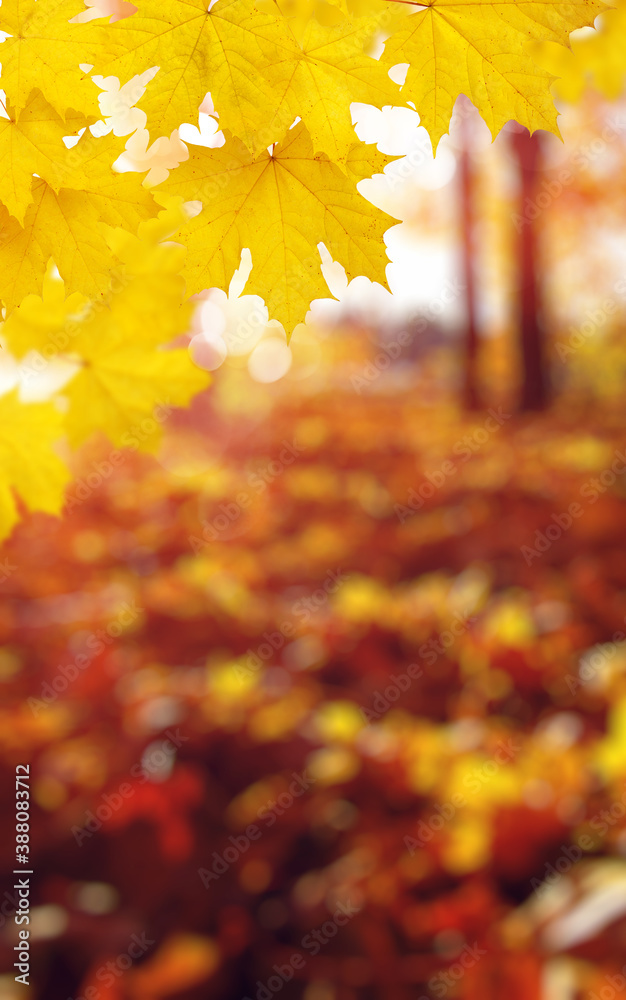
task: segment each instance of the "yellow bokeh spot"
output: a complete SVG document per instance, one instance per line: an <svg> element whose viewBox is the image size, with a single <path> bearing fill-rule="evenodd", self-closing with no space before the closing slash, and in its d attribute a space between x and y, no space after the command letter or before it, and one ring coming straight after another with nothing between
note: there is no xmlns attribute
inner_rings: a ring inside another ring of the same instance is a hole
<svg viewBox="0 0 626 1000"><path fill-rule="evenodd" d="M133 995L158 998L182 992L206 980L216 970L220 963L220 953L218 945L210 938L187 934L177 934L167 940L152 957L126 975L132 976Z"/></svg>
<svg viewBox="0 0 626 1000"><path fill-rule="evenodd" d="M307 767L314 779L324 785L331 785L348 781L356 775L360 769L360 760L356 753L346 747L338 746L332 746L312 752L307 759Z"/></svg>
<svg viewBox="0 0 626 1000"><path fill-rule="evenodd" d="M529 608L519 600L511 599L500 601L488 611L483 624L483 632L488 640L494 640L512 648L525 648L534 642L536 635L535 625Z"/></svg>
<svg viewBox="0 0 626 1000"><path fill-rule="evenodd" d="M491 842L489 825L485 823L483 816L468 816L455 822L450 828L442 849L442 860L445 867L452 874L461 875L477 870L489 862Z"/></svg>
<svg viewBox="0 0 626 1000"><path fill-rule="evenodd" d="M226 815L231 826L235 829L239 830L251 823L256 823L259 818L259 812L271 799L275 799L279 791L283 790L283 785L278 786L279 779L265 779L251 785L237 796L231 800L227 808Z"/></svg>
<svg viewBox="0 0 626 1000"><path fill-rule="evenodd" d="M103 533L93 530L84 530L76 533L73 537L71 545L74 556L80 561L88 563L96 561L102 557L107 551L107 542Z"/></svg>
<svg viewBox="0 0 626 1000"><path fill-rule="evenodd" d="M288 470L287 475L288 488L291 495L296 498L304 500L318 500L332 498L339 492L339 480L335 471L325 465L310 465L299 468L295 467Z"/></svg>
<svg viewBox="0 0 626 1000"><path fill-rule="evenodd" d="M244 661L233 661L208 669L208 683L211 694L226 702L239 700L242 696L255 689L258 683L259 674L247 669Z"/></svg>
<svg viewBox="0 0 626 1000"><path fill-rule="evenodd" d="M262 742L282 739L290 735L298 726L310 710L309 697L305 691L295 691L272 704L263 707L257 710L252 717L249 724L249 732L252 738Z"/></svg>
<svg viewBox="0 0 626 1000"><path fill-rule="evenodd" d="M626 698L622 698L610 709L607 726L608 733L596 746L593 753L593 760L607 779L613 778L626 774Z"/></svg>
<svg viewBox="0 0 626 1000"><path fill-rule="evenodd" d="M324 443L330 431L330 427L327 421L321 416L313 416L299 419L296 426L296 431L295 438L301 448L314 448L318 447Z"/></svg>
<svg viewBox="0 0 626 1000"><path fill-rule="evenodd" d="M345 582L339 590L334 600L334 607L338 614L350 621L357 622L375 621L379 619L387 601L387 590L375 579L363 576L354 576Z"/></svg>
<svg viewBox="0 0 626 1000"><path fill-rule="evenodd" d="M33 797L35 802L43 809L47 811L53 811L63 805L67 800L67 790L61 781L51 776L42 776L35 781L33 785Z"/></svg>
<svg viewBox="0 0 626 1000"><path fill-rule="evenodd" d="M20 657L14 651L7 647L2 647L0 650L0 681L7 681L14 677L20 670L22 665Z"/></svg>
<svg viewBox="0 0 626 1000"><path fill-rule="evenodd" d="M315 716L315 726L324 742L351 742L364 726L365 722L357 705L347 700L328 702L321 705Z"/></svg>
<svg viewBox="0 0 626 1000"><path fill-rule="evenodd" d="M434 726L423 725L410 741L409 747L411 758L408 763L408 774L411 787L419 793L427 793L440 783L449 757L449 750L443 731Z"/></svg>

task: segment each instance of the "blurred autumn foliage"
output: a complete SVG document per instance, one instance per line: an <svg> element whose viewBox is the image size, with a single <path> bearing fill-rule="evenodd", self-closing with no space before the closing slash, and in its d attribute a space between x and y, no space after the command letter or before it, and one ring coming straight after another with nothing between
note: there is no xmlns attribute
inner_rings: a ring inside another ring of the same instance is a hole
<svg viewBox="0 0 626 1000"><path fill-rule="evenodd" d="M0 635L3 867L13 870L13 768L30 761L32 780L32 987L14 986L11 890L3 897L1 997L100 1000L299 998L307 1000L397 1000L443 996L486 1000L595 997L619 980L626 950L626 746L626 532L621 399L609 397L583 425L575 408L557 407L540 416L516 416L503 400L484 412L464 414L445 385L446 356L436 350L421 366L393 364L362 394L350 385L371 358L366 331L347 328L319 341L320 367L310 380L291 376L269 387L253 382L241 366L223 368L214 388L172 419L159 459L126 451L118 462L103 438L81 451L64 519L27 514L4 547Z"/></svg>
<svg viewBox="0 0 626 1000"><path fill-rule="evenodd" d="M167 323L158 295L181 292L168 275L178 253L167 243L128 250L140 273L132 329L174 338L194 392L209 380L194 365L214 371L212 385L184 412L173 407L190 399L166 354L158 371L182 392L153 420L152 395L119 426L115 443L89 435L98 422L88 364L77 369L85 387L72 403L76 425L85 426L73 464L63 518L26 511L0 551L0 849L4 877L0 908L0 1000L422 1000L610 1000L626 994L626 483L623 233L625 145L622 108L589 93L563 117L564 145L508 128L492 143L485 127L467 114L437 158L446 183L431 179L432 155L418 144L369 191L423 243L420 272L390 254L398 285L432 286L428 309L402 315L381 287L357 278L330 321L314 310L289 342L251 296L213 289L195 298L189 334ZM578 101L588 74L604 81L604 97L619 95L623 73L622 6L595 36L579 37L567 57L543 45L545 65L561 74L559 96ZM15 984L15 768L31 765L31 985ZM53 273L29 320L37 336L56 320L64 295ZM461 281L435 287L442 247L459 249ZM66 390L54 382L47 414L69 412ZM419 130L407 107L388 133Z"/></svg>

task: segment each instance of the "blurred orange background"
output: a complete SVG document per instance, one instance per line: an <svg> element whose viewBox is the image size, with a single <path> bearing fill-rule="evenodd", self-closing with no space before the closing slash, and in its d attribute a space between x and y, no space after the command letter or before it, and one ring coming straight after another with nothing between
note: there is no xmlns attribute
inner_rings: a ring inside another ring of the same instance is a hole
<svg viewBox="0 0 626 1000"><path fill-rule="evenodd" d="M363 192L403 220L390 241L390 293L360 278L350 284L329 259L324 266L337 301L318 302L290 342L240 284L200 296L188 340L195 362L214 371L213 385L185 412L166 413L163 448L154 458L95 439L79 453L63 519L27 514L0 552L0 639L3 895L0 907L0 1000L271 1000L430 1000L598 1000L626 995L626 448L624 397L626 287L625 106L590 94L562 112L563 145L553 135L530 138L511 125L493 144L465 102L434 166L414 123L387 116L388 145L413 128L413 151ZM15 983L14 773L18 764L31 767L31 985Z"/></svg>

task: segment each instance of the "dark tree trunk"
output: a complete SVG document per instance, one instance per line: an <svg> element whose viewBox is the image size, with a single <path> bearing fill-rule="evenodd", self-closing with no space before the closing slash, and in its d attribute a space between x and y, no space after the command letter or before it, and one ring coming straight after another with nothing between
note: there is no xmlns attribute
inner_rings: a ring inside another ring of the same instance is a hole
<svg viewBox="0 0 626 1000"><path fill-rule="evenodd" d="M534 217L540 212L536 205L537 182L541 165L541 152L540 139L536 132L532 137L528 131L518 126L518 130L511 133L511 144L518 165L520 180L519 206L515 221L518 236L516 252L517 277L518 326L522 367L522 385L519 405L521 412L545 409L548 394L541 320L541 287L539 279L538 248L538 220Z"/></svg>

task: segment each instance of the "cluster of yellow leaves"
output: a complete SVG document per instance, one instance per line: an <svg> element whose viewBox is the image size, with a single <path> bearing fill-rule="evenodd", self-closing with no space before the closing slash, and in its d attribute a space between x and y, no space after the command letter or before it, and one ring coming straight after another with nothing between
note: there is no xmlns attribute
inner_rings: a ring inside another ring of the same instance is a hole
<svg viewBox="0 0 626 1000"><path fill-rule="evenodd" d="M446 132L455 100L459 93L465 93L478 109L494 136L510 118L532 131L539 129L556 132L556 112L550 92L551 76L533 60L533 42L548 41L563 49L574 26L593 25L594 18L607 6L596 0L577 0L567 3L526 1L507 3L482 3L475 0L436 0L420 15L411 15L385 46L384 60L389 66L408 61L409 68L404 89L414 103L434 143Z"/></svg>
<svg viewBox="0 0 626 1000"><path fill-rule="evenodd" d="M290 328L304 319L311 295L325 292L317 246L322 241L353 274L361 270L384 283L385 256L382 232L392 221L365 203L348 162L356 149L350 107L355 101L380 106L413 103L435 144L447 130L456 97L465 92L476 105L495 134L510 117L530 128L556 129L556 115L549 89L551 77L533 61L532 44L548 41L564 49L571 30L589 24L606 6L604 0L505 0L437 0L424 4L391 0L219 0L143 0L127 17L81 19L81 0L4 0L0 10L0 27L8 36L2 47L2 78L9 117L0 138L6 154L0 179L2 299L8 310L37 288L51 256L70 290L93 296L105 292L109 259L101 224L122 225L130 233L156 209L136 176L114 174L111 166L121 151L113 137L95 139L87 130L74 150L65 150L61 135L75 132L97 117L97 92L90 72L125 81L148 70L158 69L138 100L152 135L168 135L185 122L196 124L200 106L209 91L227 139L224 150L200 151L176 171L169 186L185 201L202 200L202 219L179 234L191 247L187 271L197 288L210 281L225 287L239 263L240 248L247 245L253 258L252 286L267 299L278 285L281 303L275 314ZM403 87L391 80L389 69L409 64ZM370 55L373 43L387 34L382 59ZM216 180L207 199L201 190L210 176ZM381 165L372 154L369 173ZM299 119L297 137L289 133Z"/></svg>
<svg viewBox="0 0 626 1000"><path fill-rule="evenodd" d="M184 248L160 241L183 219L181 211L170 206L155 218L139 224L137 236L117 227L101 226L109 256L108 295L92 300L80 292L70 292L49 266L43 278L42 294L27 294L3 323L2 340L17 360L25 389L32 391L51 374L51 367L63 361L71 375L60 391L42 403L23 402L17 390L0 398L0 539L11 530L17 519L14 489L29 508L57 514L63 507L63 492L71 476L59 444L64 437L70 446L77 447L95 432L105 432L113 445L151 451L157 447L164 425L173 408L184 406L209 383L208 375L193 364L186 348L169 346L189 325L190 304L184 302L184 281L180 274Z"/></svg>
<svg viewBox="0 0 626 1000"><path fill-rule="evenodd" d="M247 290L261 295L288 332L304 318L312 298L329 294L321 272L320 243L354 276L362 274L385 285L386 253L382 235L394 221L365 200L356 188L359 181L384 168L388 158L356 141L351 118L352 103L414 105L435 145L447 130L456 96L467 93L495 134L512 117L530 129L557 129L548 73L533 60L536 46L549 44L555 58L568 59L568 33L593 22L605 0L429 0L215 0L141 0L114 19L77 0L3 0L0 11L3 110L0 120L0 286L6 347L20 360L31 352L72 358L77 370L63 392L64 413L51 401L33 405L23 414L17 393L3 398L5 439L0 445L0 468L4 476L1 535L16 519L11 483L27 504L58 510L66 474L50 444L62 432L74 446L98 429L123 444L128 428L164 399L182 406L207 382L181 349L167 349L188 321L185 297L213 285L226 289L246 247L254 263ZM137 174L112 169L124 146L114 134L95 136L90 128L101 115L94 75L119 78L120 85L156 69L147 87L137 86L138 107L145 112L151 136L168 136L184 122L196 124L200 106L209 92L226 139L222 148L193 147L187 160L171 172L155 197ZM24 467L32 473L17 474L16 453L29 433L37 437ZM409 65L404 85L394 82L400 64ZM200 215L183 212L188 202L201 202ZM47 470L44 490L35 465ZM161 241L173 234L181 249ZM385 40L382 59L371 54Z"/></svg>
<svg viewBox="0 0 626 1000"><path fill-rule="evenodd" d="M563 47L546 40L539 42L536 51L536 58L544 68L558 78L553 89L557 96L572 102L578 101L586 88L590 83L608 99L617 98L622 93L626 76L626 0L617 0L617 7L602 15L596 30L571 39L571 47Z"/></svg>

